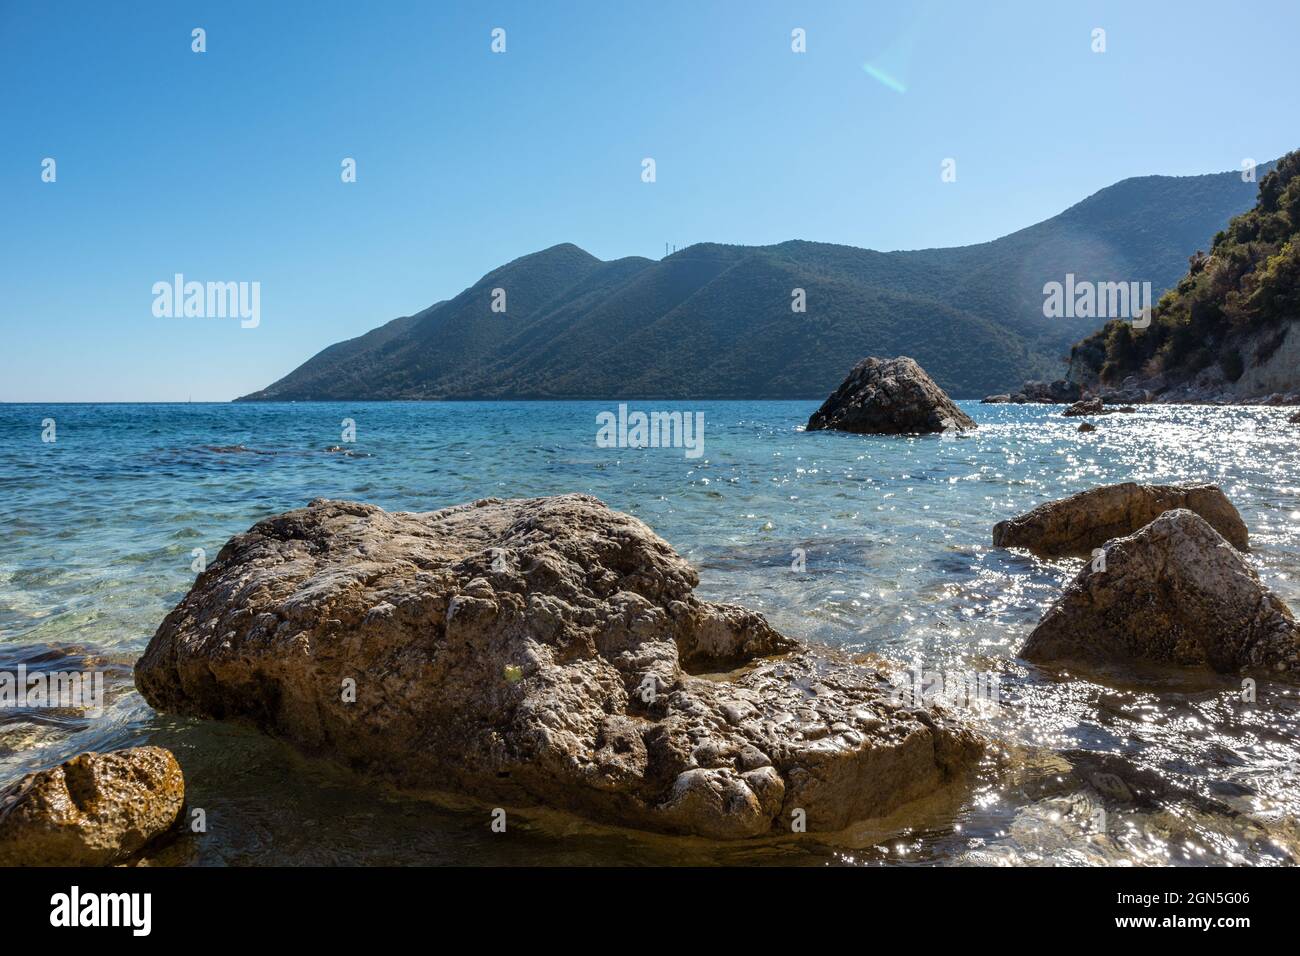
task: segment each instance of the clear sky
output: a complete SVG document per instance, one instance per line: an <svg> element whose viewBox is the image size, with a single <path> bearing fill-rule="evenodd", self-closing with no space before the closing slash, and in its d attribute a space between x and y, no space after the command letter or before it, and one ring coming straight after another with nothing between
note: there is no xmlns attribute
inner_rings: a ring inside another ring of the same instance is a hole
<svg viewBox="0 0 1300 956"><path fill-rule="evenodd" d="M1127 175L1219 172L1300 147L1300 102L1294 78L1300 3L1142 2L763 2L732 0L561 2L26 2L0 0L0 401L226 400L269 384L327 345L456 294L499 263L565 241L603 258L663 255L665 242L770 243L799 238L890 250L981 242L1039 221ZM245 330L236 320L154 317L152 285L180 273L192 280L260 282L261 325ZM356 158L357 183L340 181L343 158ZM642 158L656 159L657 182L642 183ZM792 29L805 29L807 53L791 52ZM491 30L506 30L506 53L491 52ZM207 52L192 52L192 28L205 28ZM957 182L941 182L943 159L956 159ZM1106 53L1091 51L1095 27L1106 29ZM55 159L56 181L42 182L42 160Z"/></svg>

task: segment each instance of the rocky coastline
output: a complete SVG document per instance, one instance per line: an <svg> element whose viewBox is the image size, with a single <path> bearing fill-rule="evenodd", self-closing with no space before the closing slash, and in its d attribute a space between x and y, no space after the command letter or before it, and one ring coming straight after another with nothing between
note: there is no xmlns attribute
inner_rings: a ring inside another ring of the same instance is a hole
<svg viewBox="0 0 1300 956"><path fill-rule="evenodd" d="M900 692L899 665L790 638L748 607L701 600L696 569L645 523L582 493L535 498L486 498L430 512L389 512L369 503L323 499L265 519L230 539L161 624L135 667L135 687L160 714L247 724L302 751L405 790L452 793L491 808L546 808L610 826L724 842L835 833L890 817L942 793L964 792L1001 743L959 707ZM992 527L992 544L1046 561L1083 558L1083 564L1024 638L1018 657L1029 666L1104 681L1175 672L1251 676L1300 684L1300 628L1287 605L1264 586L1251 564L1249 530L1227 495L1216 485L1145 485L1127 481L1048 501ZM0 865L120 865L175 832L185 801L185 779L174 754L155 746L106 753L86 753L0 790ZM975 426L910 358L862 360L810 421L807 429L902 435L961 433ZM1093 395L1078 399L1089 416L1106 410Z"/></svg>

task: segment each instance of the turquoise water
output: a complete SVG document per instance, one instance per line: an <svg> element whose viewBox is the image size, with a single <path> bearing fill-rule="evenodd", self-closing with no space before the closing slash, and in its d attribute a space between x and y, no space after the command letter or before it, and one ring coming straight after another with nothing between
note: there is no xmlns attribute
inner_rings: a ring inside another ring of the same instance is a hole
<svg viewBox="0 0 1300 956"><path fill-rule="evenodd" d="M190 806L204 809L209 829L160 851L157 863L678 862L831 863L1282 863L1297 855L1300 767L1295 688L1261 683L1255 704L1240 701L1240 682L1210 678L1163 686L1110 687L1040 672L1015 658L1018 646L1080 562L1045 562L990 547L992 524L1051 498L1113 481L1212 481L1221 484L1251 528L1254 562L1266 583L1294 608L1300 607L1300 435L1281 408L1154 407L1098 420L1098 432L1082 436L1057 407L962 404L982 427L968 438L889 438L801 432L815 402L630 403L633 409L705 412L704 455L691 460L682 449L597 448L596 416L616 403L395 403L0 406L0 493L7 510L0 559L0 667L96 667L107 671L110 704L99 719L69 712L0 712L0 782L79 752L154 742L173 748L186 772ZM480 497L531 496L584 491L645 520L701 570L701 596L754 606L786 633L938 672L997 674L1001 698L970 713L1000 747L973 787L880 827L817 842L807 839L731 847L610 830L544 814L526 814L504 834L491 834L483 807L388 791L239 727L175 719L153 713L130 686L130 665L192 581L193 548L214 556L228 537L266 516L320 497L358 498L392 509L425 511ZM56 442L42 442L42 421L54 418ZM343 419L355 421L355 442L343 442ZM791 569L800 548L807 570Z"/></svg>

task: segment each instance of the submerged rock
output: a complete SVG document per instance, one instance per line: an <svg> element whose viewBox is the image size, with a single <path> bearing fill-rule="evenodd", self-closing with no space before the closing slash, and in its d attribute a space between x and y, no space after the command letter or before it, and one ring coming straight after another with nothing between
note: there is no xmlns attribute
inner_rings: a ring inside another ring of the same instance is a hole
<svg viewBox="0 0 1300 956"><path fill-rule="evenodd" d="M1097 431L1096 427L1090 423L1084 422L1079 425L1077 431L1083 433Z"/></svg>
<svg viewBox="0 0 1300 956"><path fill-rule="evenodd" d="M166 749L147 746L112 752L80 754L60 766L28 775L0 792L0 866L105 866L127 859L174 825L184 803L184 778L175 757Z"/></svg>
<svg viewBox="0 0 1300 956"><path fill-rule="evenodd" d="M1134 534L1109 542L1103 558L1087 563L1043 617L1022 648L1020 655L1031 661L1088 665L1124 665L1140 662L1209 668L1220 673L1256 671L1292 679L1300 678L1300 630L1287 606L1264 586L1247 560L1201 517L1186 509L1167 512Z"/></svg>
<svg viewBox="0 0 1300 956"><path fill-rule="evenodd" d="M1235 547L1242 551L1249 550L1248 529L1237 510L1216 485L1143 485L1127 482L1088 490L1063 499L1043 504L1020 516L997 523L992 532L995 547L1024 548L1041 557L1086 556L1110 539L1134 533L1166 511L1182 508L1195 512L1207 521Z"/></svg>
<svg viewBox="0 0 1300 956"><path fill-rule="evenodd" d="M835 430L869 434L910 434L972 429L977 427L973 419L960 410L913 359L902 357L886 360L869 356L857 364L846 379L810 418L806 430Z"/></svg>
<svg viewBox="0 0 1300 956"><path fill-rule="evenodd" d="M583 494L549 498L481 501L428 513L389 513L372 505L324 500L261 522L230 541L160 627L136 669L137 687L158 709L214 718L243 718L311 753L327 755L405 786L461 792L505 806L544 805L619 824L719 838L749 837L789 829L794 811L802 809L808 830L838 830L854 821L881 816L959 777L982 752L978 740L943 708L900 708L885 675L830 650L799 646L745 608L699 601L696 571L646 525Z"/></svg>

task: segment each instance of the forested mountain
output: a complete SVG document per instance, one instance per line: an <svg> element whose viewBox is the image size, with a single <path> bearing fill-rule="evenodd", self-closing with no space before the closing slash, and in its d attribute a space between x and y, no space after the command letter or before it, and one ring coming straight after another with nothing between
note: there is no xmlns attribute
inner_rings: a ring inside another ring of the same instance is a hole
<svg viewBox="0 0 1300 956"><path fill-rule="evenodd" d="M604 262L567 242L516 260L491 272L455 297L326 349L280 380L242 400L529 398L819 398L828 393L863 355L911 355L954 397L974 397L1015 387L1029 378L1060 378L1070 345L1097 328L1102 320L1044 318L1043 285L1071 274L1095 281L1151 281L1157 295L1184 275L1188 256L1254 202L1258 186L1232 172L1190 177L1151 176L1129 179L1101 191L1050 219L996 240L972 246L887 253L800 240L759 247L698 243L658 261L633 257ZM791 310L795 289L804 289L806 312ZM493 311L494 289L505 290L505 312Z"/></svg>
<svg viewBox="0 0 1300 956"><path fill-rule="evenodd" d="M1141 330L1123 322L1112 322L1079 343L1073 351L1075 371L1093 374L1106 384L1115 384L1132 375L1155 380L1164 389L1209 370L1206 381L1229 388L1247 375L1247 392L1294 386L1300 371L1293 368L1293 377L1263 376L1258 383L1248 372L1268 364L1287 337L1291 325L1300 318L1300 150L1284 156L1260 182L1257 203L1249 210L1235 217L1213 237L1208 254L1198 249L1189 259L1185 274L1157 303L1150 327Z"/></svg>

